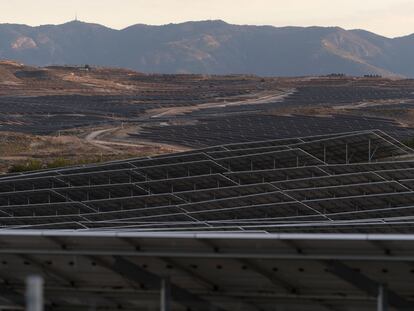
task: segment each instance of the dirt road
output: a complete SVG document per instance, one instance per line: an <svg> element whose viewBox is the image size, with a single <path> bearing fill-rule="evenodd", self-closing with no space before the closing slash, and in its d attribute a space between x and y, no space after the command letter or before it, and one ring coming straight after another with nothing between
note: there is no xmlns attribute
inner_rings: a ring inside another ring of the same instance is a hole
<svg viewBox="0 0 414 311"><path fill-rule="evenodd" d="M180 115L194 111L210 108L218 108L223 107L248 105L257 104L264 104L279 101L293 92L290 88L289 90L279 90L271 92L267 92L257 93L251 96L255 96L257 97L248 98L232 102L227 102L224 98L223 101L218 101L209 103L197 104L192 106L178 107L174 107L158 109L149 111L149 118L154 118L166 116L171 116Z"/></svg>
<svg viewBox="0 0 414 311"><path fill-rule="evenodd" d="M148 120L159 117L166 116L172 116L179 115L190 112L209 108L258 104L264 104L281 100L286 96L290 94L293 90L288 89L286 90L279 90L256 93L244 99L227 103L226 98L221 101L217 101L208 103L198 104L188 107L174 107L150 110L143 116L139 119ZM91 132L85 136L85 140L89 143L97 147L116 153L121 153L115 147L128 147L137 148L149 146L154 146L168 149L174 151L185 151L191 149L181 146L176 146L164 144L140 141L138 143L122 142L123 138L120 132L125 131L120 127L112 127L114 128L99 129Z"/></svg>
<svg viewBox="0 0 414 311"><path fill-rule="evenodd" d="M116 135L115 133L123 129L119 127L113 127L115 128L102 129L93 131L88 134L85 138L87 142L97 147L116 153L122 153L116 147L144 148L149 146L156 147L167 150L171 152L177 152L186 151L192 149L181 146L178 146L159 143L145 142L132 143L112 140L113 138L121 139L120 135ZM111 138L110 133L114 133ZM110 136L105 138L106 135Z"/></svg>

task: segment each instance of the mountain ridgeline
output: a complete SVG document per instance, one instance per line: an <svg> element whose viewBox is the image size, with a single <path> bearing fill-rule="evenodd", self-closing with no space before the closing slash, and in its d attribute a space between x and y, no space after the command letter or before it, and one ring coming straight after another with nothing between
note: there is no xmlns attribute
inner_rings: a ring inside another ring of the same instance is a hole
<svg viewBox="0 0 414 311"><path fill-rule="evenodd" d="M397 76L414 77L414 35L391 39L361 30L346 30L336 27L284 27L231 25L221 21L190 22L160 26L151 26L139 24L120 30L115 30L99 25L75 21L59 25L48 25L36 27L12 24L0 24L0 59L11 59L34 65L43 66L59 64L87 64L105 66L123 67L150 73L192 73L215 74L253 74L265 76L293 76L322 75L332 73L343 73L351 75L377 74L385 76Z"/></svg>

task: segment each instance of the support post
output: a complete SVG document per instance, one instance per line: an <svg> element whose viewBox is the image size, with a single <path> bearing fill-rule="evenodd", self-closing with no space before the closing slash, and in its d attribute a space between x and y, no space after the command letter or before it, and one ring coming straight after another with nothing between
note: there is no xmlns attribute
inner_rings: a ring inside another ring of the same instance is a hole
<svg viewBox="0 0 414 311"><path fill-rule="evenodd" d="M44 304L43 301L43 278L39 276L29 276L26 280L26 311L43 311Z"/></svg>
<svg viewBox="0 0 414 311"><path fill-rule="evenodd" d="M160 311L171 311L171 296L170 283L168 278L163 278L161 281L160 300Z"/></svg>
<svg viewBox="0 0 414 311"><path fill-rule="evenodd" d="M369 139L368 142L368 162L371 163L371 139Z"/></svg>
<svg viewBox="0 0 414 311"><path fill-rule="evenodd" d="M388 311L387 291L385 286L383 285L379 285L378 288L377 307L377 311Z"/></svg>
<svg viewBox="0 0 414 311"><path fill-rule="evenodd" d="M349 164L348 151L348 143L346 143L345 147L346 151L345 149L346 153L346 160L345 164Z"/></svg>

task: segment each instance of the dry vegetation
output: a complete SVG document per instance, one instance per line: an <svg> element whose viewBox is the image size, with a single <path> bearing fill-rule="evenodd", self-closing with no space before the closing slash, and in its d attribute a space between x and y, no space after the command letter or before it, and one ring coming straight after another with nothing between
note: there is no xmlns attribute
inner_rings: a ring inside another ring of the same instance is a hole
<svg viewBox="0 0 414 311"><path fill-rule="evenodd" d="M39 136L16 133L2 132L0 135L0 173L54 167L93 163L121 159L159 154L172 151L169 149L157 146L119 146L115 149L109 148L102 148L76 136L62 136L58 137L50 136Z"/></svg>

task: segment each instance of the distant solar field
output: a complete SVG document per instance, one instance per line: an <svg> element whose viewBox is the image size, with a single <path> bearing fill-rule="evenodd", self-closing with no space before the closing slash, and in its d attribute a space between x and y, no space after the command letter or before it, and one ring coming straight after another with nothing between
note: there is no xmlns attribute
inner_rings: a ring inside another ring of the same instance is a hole
<svg viewBox="0 0 414 311"><path fill-rule="evenodd" d="M350 131L379 129L399 140L404 140L414 137L414 129L403 127L397 123L391 120L382 118L374 118L346 115L338 115L322 117L297 115L287 116L283 116L256 114L250 114L246 115L222 116L211 117L199 120L198 123L189 125L167 125L163 126L155 125L151 125L143 126L139 133L130 133L131 136L144 140L183 145L197 148L235 142L244 142L297 137L302 136L330 134Z"/></svg>

